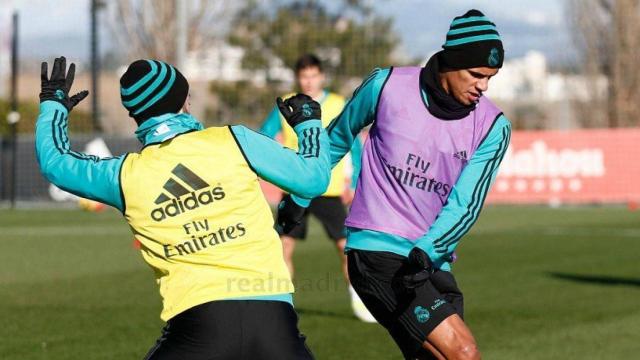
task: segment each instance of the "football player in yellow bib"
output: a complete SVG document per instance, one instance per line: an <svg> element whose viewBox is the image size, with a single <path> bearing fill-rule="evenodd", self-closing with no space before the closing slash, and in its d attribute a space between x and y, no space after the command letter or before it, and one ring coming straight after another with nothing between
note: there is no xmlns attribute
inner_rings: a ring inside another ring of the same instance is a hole
<svg viewBox="0 0 640 360"><path fill-rule="evenodd" d="M312 200L300 224L296 226L287 232L279 231L283 244L285 260L293 277L294 272L293 255L295 248L296 240L305 240L307 233L307 226L309 215L314 215L321 223L330 239L334 241L341 260L343 275L348 284L347 260L344 251L346 242L345 223L346 216L345 205L349 204L353 194L359 172L362 145L356 137L349 155L344 158L333 168L329 185L326 192L319 197ZM341 112L345 104L345 99L340 95L328 91L324 89L325 78L322 63L318 57L312 54L306 54L297 59L294 69L297 85L300 91L320 103L322 110L322 125L326 128ZM275 106L262 125L260 132L272 138L280 134L283 145L292 149L298 149L298 137ZM349 286L352 307L355 315L360 319L367 322L376 322L351 286Z"/></svg>
<svg viewBox="0 0 640 360"><path fill-rule="evenodd" d="M175 67L157 60L139 60L132 63L120 80L122 102L138 125L136 136L144 147L138 152L110 158L99 158L70 150L67 132L67 117L72 108L87 95L86 90L69 97L75 70L73 63L66 72L66 60L62 57L55 60L50 78L46 63L42 63L42 82L40 113L36 127L36 144L37 156L43 175L58 187L77 195L113 206L122 212L139 243L142 256L155 273L163 303L161 318L167 322L162 336L144 359L308 359L313 358L297 328L297 316L292 304L293 285L283 257L282 245L275 230L272 214L259 185L259 178L263 178L288 192L309 198L324 193L329 182L330 170L328 138L321 124L321 107L308 96L300 94L283 101L278 98L278 107L299 139L299 152L284 148L274 141L243 126L214 127L206 129L189 113L189 83Z"/></svg>

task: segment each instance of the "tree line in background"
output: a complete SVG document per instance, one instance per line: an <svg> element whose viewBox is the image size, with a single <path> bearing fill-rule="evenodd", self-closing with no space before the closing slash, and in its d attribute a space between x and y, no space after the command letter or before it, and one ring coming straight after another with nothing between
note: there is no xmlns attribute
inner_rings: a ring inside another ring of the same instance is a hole
<svg viewBox="0 0 640 360"><path fill-rule="evenodd" d="M18 103L18 107L20 114L20 120L17 124L17 133L34 135L36 120L39 114L39 104L36 102L21 101ZM93 128L91 114L76 108L73 113L73 121L69 121L69 130L72 132L85 132ZM0 98L0 138L4 135L8 135L12 132L10 126L6 120L8 115L11 111L11 107L9 101Z"/></svg>
<svg viewBox="0 0 640 360"><path fill-rule="evenodd" d="M241 47L244 51L242 62L243 68L252 72L262 72L280 62L286 67L291 69L300 55L313 52L323 60L325 72L329 75L329 88L348 96L361 78L376 67L390 66L392 62L391 55L398 41L392 30L392 20L374 15L372 10L356 2L344 2L341 7L331 11L316 1L295 1L280 7L273 13L269 8L258 6L254 2L250 2L238 12L232 23L227 39L230 44ZM220 111L215 118L228 122L230 112L238 119L249 124L264 117L274 105L274 88L283 93L292 91L290 85L272 78L266 70L266 84L258 85L250 81L241 82L236 87L224 82L212 82L210 89L220 100ZM354 17L345 17L350 13Z"/></svg>
<svg viewBox="0 0 640 360"><path fill-rule="evenodd" d="M342 0L330 9L322 2L310 0L286 1L260 1L250 0L239 6L230 2L191 1L188 16L188 50L204 49L224 43L243 49L242 68L245 73L264 76L255 76L266 81L255 81L250 77L237 81L212 81L208 90L218 99L206 111L205 117L210 125L234 122L242 122L254 127L273 108L275 96L292 91L290 84L271 76L270 69L277 65L292 68L297 58L304 53L315 53L323 60L331 89L348 95L363 77L375 68L391 65L393 52L399 39L392 30L392 20L378 15L362 0ZM117 39L121 39L130 59L150 56L171 61L175 60L175 39L176 23L174 1L159 2L147 0L117 0L112 9L113 20L111 28Z"/></svg>
<svg viewBox="0 0 640 360"><path fill-rule="evenodd" d="M107 25L113 38L125 52L126 57L130 60L145 58L156 58L171 63L177 63L177 44L176 40L177 26L176 18L177 6L177 0L115 0L108 3L106 8L108 13ZM237 10L237 3L231 1L179 0L188 2L186 17L187 51L191 51L211 46L219 40L227 30L231 19Z"/></svg>
<svg viewBox="0 0 640 360"><path fill-rule="evenodd" d="M599 75L605 75L608 80L608 96L604 105L605 114L600 113L594 108L598 104L583 105L581 114L585 126L597 121L596 117L603 115L609 121L605 125L609 127L640 126L640 71L638 67L640 56L640 0L570 0L568 8L569 12L573 20L573 27L581 57L584 74L594 79Z"/></svg>
<svg viewBox="0 0 640 360"><path fill-rule="evenodd" d="M394 60L391 55L399 41L392 28L392 19L377 15L367 0L339 0L329 9L324 2L314 0L272 1L252 0L241 2L190 0L188 50L206 48L223 42L243 49L242 67L245 71L266 74L266 82L258 83L249 79L234 82L213 80L209 88L218 100L207 112L206 117L219 123L256 121L256 114L266 114L273 105L274 92L289 92L289 85L271 77L268 69L279 61L286 67L291 67L299 55L310 52L316 53L326 62L331 88L346 95L357 85L357 80L376 67L389 66ZM640 0L569 0L567 9L576 43L581 56L582 74L594 80L603 74L608 80L607 98L576 106L580 124L585 127L604 126L612 127L635 126L640 125L640 73L636 65L640 50ZM114 34L126 43L130 57L153 56L171 61L175 59L175 1L117 0L112 8L124 26L113 26ZM592 98L597 100L595 85Z"/></svg>
<svg viewBox="0 0 640 360"><path fill-rule="evenodd" d="M211 81L207 89L215 99L205 111L204 119L208 125L216 125L241 122L256 128L274 105L275 97L295 90L289 81L269 76L272 66L292 68L298 57L305 53L316 53L324 62L329 89L349 96L362 79L376 67L385 67L395 62L392 56L400 38L392 30L392 20L375 13L368 0L338 0L327 6L327 1L303 0L250 0L237 2L197 0L186 0L188 4L186 17L187 52L206 49L225 44L241 48L243 52L241 68L249 76L237 81ZM103 59L113 69L119 64L142 58L156 58L172 63L176 62L177 0L115 0L102 3L101 12L105 17L107 28L117 50L106 54ZM17 129L19 133L32 133L38 112L37 102L22 102L20 106L22 117ZM71 133L93 131L90 114L76 109L70 125ZM5 119L9 109L7 102L0 99L0 119ZM5 121L0 121L0 135L8 134L9 128ZM116 61L114 57L124 57Z"/></svg>

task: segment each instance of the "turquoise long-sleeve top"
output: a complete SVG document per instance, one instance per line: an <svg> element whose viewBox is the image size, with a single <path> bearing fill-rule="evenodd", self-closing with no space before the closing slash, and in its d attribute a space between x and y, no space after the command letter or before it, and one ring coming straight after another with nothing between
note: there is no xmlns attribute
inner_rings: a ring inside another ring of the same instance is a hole
<svg viewBox="0 0 640 360"><path fill-rule="evenodd" d="M36 125L36 153L42 175L52 183L64 190L79 196L104 203L124 212L124 203L121 195L119 174L125 155L107 158L101 158L72 150L69 143L68 132L68 111L63 105L55 101L46 101L40 104L40 112ZM230 128L249 164L258 176L291 193L306 197L314 197L323 193L328 185L330 173L329 139L319 120L314 119L301 123L294 128L299 140L300 154L285 148L273 140L241 125L235 125ZM169 124L169 131L173 131L175 136L201 128L200 124L188 114L167 114L146 121L156 121L156 127ZM147 145L152 139L143 140L143 145ZM164 132L164 139L169 140ZM302 153L315 155L309 156Z"/></svg>
<svg viewBox="0 0 640 360"><path fill-rule="evenodd" d="M276 105L274 106L265 119L260 127L259 132L273 139L282 131L282 117ZM352 146L350 150L351 156L350 156L352 168L350 183L351 190L355 189L360 172L362 152L362 143L359 137L356 137L353 142ZM318 101L322 108L329 94L325 89L322 96ZM325 111L323 107L323 114Z"/></svg>

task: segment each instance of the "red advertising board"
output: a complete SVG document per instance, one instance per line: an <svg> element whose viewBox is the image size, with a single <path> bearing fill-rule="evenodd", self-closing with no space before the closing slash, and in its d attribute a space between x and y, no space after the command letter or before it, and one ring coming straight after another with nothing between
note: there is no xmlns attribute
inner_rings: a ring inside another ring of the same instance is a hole
<svg viewBox="0 0 640 360"><path fill-rule="evenodd" d="M499 203L631 203L640 201L640 129L599 129L595 130L551 131L513 131L511 144L501 166L496 182L487 199L488 202Z"/></svg>
<svg viewBox="0 0 640 360"><path fill-rule="evenodd" d="M597 129L593 130L549 131L513 131L510 146L501 166L497 179L487 198L488 203L523 204L543 203L547 204L640 203L640 129ZM276 203L280 198L280 192L274 185L262 183L269 202Z"/></svg>

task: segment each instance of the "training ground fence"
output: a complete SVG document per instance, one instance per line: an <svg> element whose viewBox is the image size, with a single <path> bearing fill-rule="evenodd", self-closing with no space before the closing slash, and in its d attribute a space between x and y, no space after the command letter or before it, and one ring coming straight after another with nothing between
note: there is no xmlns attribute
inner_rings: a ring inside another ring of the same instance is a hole
<svg viewBox="0 0 640 360"><path fill-rule="evenodd" d="M40 173L36 157L34 139L33 135L22 135L17 137L15 147L17 161L15 165L12 164L13 141L9 138L0 138L0 187L2 191L2 200L6 203L13 201L20 203L28 202L33 204L37 203L60 202L74 202L77 198L59 189L47 181ZM142 147L135 138L128 138L108 136L105 137L85 134L73 136L71 140L71 145L73 149L103 157L137 151Z"/></svg>

